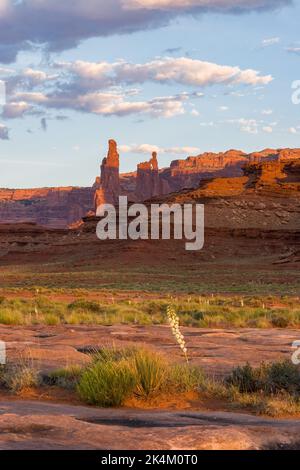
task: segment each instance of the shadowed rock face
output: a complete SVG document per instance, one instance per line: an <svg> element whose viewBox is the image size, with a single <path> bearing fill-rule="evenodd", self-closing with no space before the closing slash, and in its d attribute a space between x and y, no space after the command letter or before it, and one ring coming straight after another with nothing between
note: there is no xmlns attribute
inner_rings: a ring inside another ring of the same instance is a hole
<svg viewBox="0 0 300 470"><path fill-rule="evenodd" d="M139 201L143 201L151 198L157 196L162 193L160 186L160 181L158 165L157 157L157 153L153 151L152 157L149 162L146 162L139 164L137 169L136 188L135 192L136 194L136 199Z"/></svg>
<svg viewBox="0 0 300 470"><path fill-rule="evenodd" d="M20 190L0 189L0 223L9 223L30 222L45 226L56 228L65 228L70 225L79 220L93 207L93 202L94 190L90 188L64 187L52 188L30 189Z"/></svg>

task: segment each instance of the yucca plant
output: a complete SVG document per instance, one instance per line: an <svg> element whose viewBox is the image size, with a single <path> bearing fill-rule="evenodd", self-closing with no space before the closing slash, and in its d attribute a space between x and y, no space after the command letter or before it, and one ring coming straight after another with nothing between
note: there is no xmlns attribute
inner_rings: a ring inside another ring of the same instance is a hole
<svg viewBox="0 0 300 470"><path fill-rule="evenodd" d="M188 353L184 336L181 332L180 327L180 320L176 313L174 308L170 305L168 305L167 310L167 315L170 326L173 334L177 342L185 357L187 363L189 363Z"/></svg>

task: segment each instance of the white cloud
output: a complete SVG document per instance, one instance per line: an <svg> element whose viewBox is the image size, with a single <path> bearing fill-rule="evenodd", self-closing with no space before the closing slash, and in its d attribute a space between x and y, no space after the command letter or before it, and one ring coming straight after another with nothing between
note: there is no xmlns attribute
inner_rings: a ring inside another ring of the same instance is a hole
<svg viewBox="0 0 300 470"><path fill-rule="evenodd" d="M141 64L136 64L123 61L113 62L90 62L80 61L55 63L50 66L50 71L36 70L29 68L16 72L7 76L6 81L9 92L9 101L5 110L5 118L12 118L20 117L34 105L32 113L39 107L62 109L68 109L99 114L106 116L113 115L145 114L154 117L171 117L185 112L184 102L205 96L199 91L186 92L173 96L163 96L145 100L136 98L142 91L135 88L129 89L129 86L150 82L166 84L177 84L196 88L215 85L238 85L242 84L255 86L269 83L272 79L271 75L263 76L251 69L242 70L238 67L222 65L183 57L179 58L163 57ZM199 116L199 112L195 109L189 112L194 116ZM220 110L227 111L227 107L221 105Z"/></svg>
<svg viewBox="0 0 300 470"><path fill-rule="evenodd" d="M147 101L142 100L138 101L128 101L126 95L121 93L112 92L100 92L88 93L81 95L72 95L60 93L47 95L40 93L18 93L13 97L17 100L24 101L28 103L33 103L48 108L63 109L67 109L106 116L122 116L136 114L145 114L151 117L163 117L168 118L185 113L184 103L189 100L191 95L185 93L172 96L156 97Z"/></svg>
<svg viewBox="0 0 300 470"><path fill-rule="evenodd" d="M148 144L132 144L128 145L123 145L119 146L120 151L124 153L145 154L151 154L152 152L156 152L160 154L177 155L186 155L199 154L200 150L198 147L188 147L190 146L182 147L177 147L165 148L154 145Z"/></svg>
<svg viewBox="0 0 300 470"><path fill-rule="evenodd" d="M269 84L273 79L271 75L262 76L259 72L252 69L247 69L243 70L236 66L221 65L214 63L183 57L178 58L168 57L163 57L144 64L136 64L123 61L112 63L103 62L95 63L80 61L73 63L58 63L57 67L62 68L70 72L82 87L100 87L124 84L144 83L148 81L162 83L174 83L192 86L199 86L203 87L220 84L228 85L226 84L237 85L241 84L254 86Z"/></svg>
<svg viewBox="0 0 300 470"><path fill-rule="evenodd" d="M255 119L251 119L241 118L239 119L227 120L228 123L237 124L240 128L241 131L246 133L253 134L258 134L259 122Z"/></svg>
<svg viewBox="0 0 300 470"><path fill-rule="evenodd" d="M293 127L290 127L288 131L290 132L288 133L294 134L298 134L299 133L297 129L298 128Z"/></svg>
<svg viewBox="0 0 300 470"><path fill-rule="evenodd" d="M261 129L266 133L273 133L273 128L270 126L265 126Z"/></svg>
<svg viewBox="0 0 300 470"><path fill-rule="evenodd" d="M299 55L300 53L300 47L291 47L287 48L287 51L291 53L293 53Z"/></svg>
<svg viewBox="0 0 300 470"><path fill-rule="evenodd" d="M280 43L280 37L274 37L270 38L267 38L263 40L261 44L263 48L264 47L269 47L276 44Z"/></svg>
<svg viewBox="0 0 300 470"><path fill-rule="evenodd" d="M22 117L30 108L30 106L27 102L23 101L18 101L20 102L12 102L4 106L2 115L4 118L11 119Z"/></svg>
<svg viewBox="0 0 300 470"><path fill-rule="evenodd" d="M271 109L264 109L266 110L262 110L261 113L263 115L267 115L265 116L271 115L273 114L273 110Z"/></svg>
<svg viewBox="0 0 300 470"><path fill-rule="evenodd" d="M202 127L213 127L215 125L213 121L209 121L211 122L201 122L200 125Z"/></svg>

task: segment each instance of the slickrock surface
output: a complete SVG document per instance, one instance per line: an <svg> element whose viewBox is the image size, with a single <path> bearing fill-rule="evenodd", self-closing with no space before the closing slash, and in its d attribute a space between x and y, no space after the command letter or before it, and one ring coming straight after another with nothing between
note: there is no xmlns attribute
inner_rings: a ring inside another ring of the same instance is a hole
<svg viewBox="0 0 300 470"><path fill-rule="evenodd" d="M180 412L162 411L108 410L91 408L80 406L60 405L28 401L23 402L0 400L0 450L28 449L41 450L85 449L110 450L247 450L282 448L299 449L300 420L274 420L233 413L184 411Z"/></svg>
<svg viewBox="0 0 300 470"><path fill-rule="evenodd" d="M300 419L272 419L237 413L216 411L217 406L208 408L200 401L191 402L187 409L179 410L172 404L168 410L103 409L60 403L21 400L16 397L0 394L0 450L32 449L39 450L69 449L172 450L222 450L277 449L300 449ZM0 326L0 339L7 341L9 361L28 356L41 372L72 364L88 364L89 358L88 351L112 343L118 346L145 344L160 351L174 361L182 361L168 327L158 326L145 327L131 326L96 327L87 326L67 327L10 327ZM222 330L185 328L184 332L188 342L192 365L199 364L213 377L222 376L234 366L249 361L253 366L263 360L268 361L290 357L292 342L300 338L298 330L258 330L254 329L236 330Z"/></svg>
<svg viewBox="0 0 300 470"><path fill-rule="evenodd" d="M115 325L113 326L36 326L28 327L0 326L0 338L7 343L7 350L8 360L12 361L28 355L38 366L42 371L46 371L70 364L85 364L89 362L89 352L113 344L117 347L132 345L145 345L162 352L173 361L179 362L183 360L171 334L169 327L165 326L135 326ZM294 351L291 346L293 342L300 339L300 331L289 329L212 329L182 328L188 344L192 364L202 366L211 376L223 376L235 366L249 362L254 365L258 365L263 361L274 361L285 358L289 359Z"/></svg>

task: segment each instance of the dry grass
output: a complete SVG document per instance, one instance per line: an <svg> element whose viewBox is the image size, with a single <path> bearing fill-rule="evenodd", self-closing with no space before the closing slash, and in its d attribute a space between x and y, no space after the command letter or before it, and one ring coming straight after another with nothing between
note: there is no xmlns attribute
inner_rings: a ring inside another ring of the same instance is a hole
<svg viewBox="0 0 300 470"><path fill-rule="evenodd" d="M87 300L83 297L72 302L51 300L45 296L40 294L30 298L9 298L1 297L0 308L0 324L11 325L35 325L40 324L54 326L61 324L79 325L83 324L90 325L94 324L99 325L125 324L152 325L166 324L167 320L166 312L167 306L171 304L179 318L180 325L203 328L249 328L300 328L300 310L298 298L259 297L253 296L242 297L238 296L199 296L167 297L154 300L141 300L137 301L125 300L115 300L112 296L112 301L105 300L101 301Z"/></svg>

